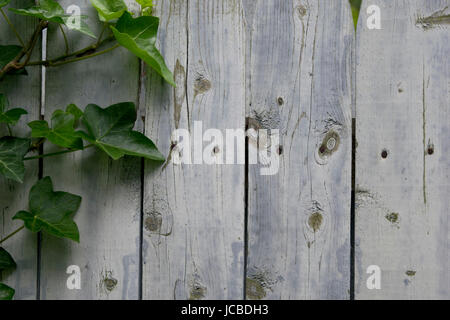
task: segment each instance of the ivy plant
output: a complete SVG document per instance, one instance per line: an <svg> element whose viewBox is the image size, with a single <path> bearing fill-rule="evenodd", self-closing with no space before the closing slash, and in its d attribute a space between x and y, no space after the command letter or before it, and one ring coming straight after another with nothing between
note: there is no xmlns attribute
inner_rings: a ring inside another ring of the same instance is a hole
<svg viewBox="0 0 450 320"><path fill-rule="evenodd" d="M351 6L352 14L354 22L355 30L357 27L358 22L361 6L362 0L349 0Z"/></svg>
<svg viewBox="0 0 450 320"><path fill-rule="evenodd" d="M67 14L62 6L56 0L39 0L36 5L26 8L6 8L12 0L0 0L0 12L16 38L17 43L0 43L0 83L8 77L27 76L27 69L37 66L54 67L77 62L105 54L120 47L126 48L156 71L168 84L175 86L173 76L156 46L159 19L151 15L153 5L152 0L135 0L141 5L142 11L140 16L134 17L123 0L90 0L103 26L101 33L97 36L90 30L85 16L75 16ZM131 102L122 102L104 108L91 103L82 110L74 104L55 111L49 120L36 120L28 123L29 135L20 137L14 135L14 127L27 112L24 108L10 107L6 92L0 94L0 127L3 126L7 135L0 137L0 178L23 183L26 169L25 162L85 150L89 148L96 148L114 160L127 156L140 157L162 163L165 159L152 141L140 132L133 130L137 117L136 106ZM1 245L24 229L32 233L43 232L59 238L80 242L79 229L73 219L82 201L81 197L67 192L55 191L50 176L37 181L29 192L28 205L14 215L13 220L22 221L23 225L0 241L0 272L15 269L16 264L12 256ZM66 54L40 61L32 61L32 53L42 34L49 24L55 24L61 32L66 44ZM24 40L11 21L7 13L37 18L36 28L28 41ZM70 52L65 29L74 30L94 39L92 44L80 50ZM0 282L0 300L12 300L16 290ZM49 143L61 149L59 151L45 154L41 151L44 143ZM76 18L79 23L72 23Z"/></svg>

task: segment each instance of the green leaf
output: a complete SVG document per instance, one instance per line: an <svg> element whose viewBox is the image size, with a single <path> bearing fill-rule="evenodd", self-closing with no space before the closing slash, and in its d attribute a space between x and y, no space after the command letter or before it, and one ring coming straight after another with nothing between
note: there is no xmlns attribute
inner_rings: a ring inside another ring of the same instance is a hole
<svg viewBox="0 0 450 320"><path fill-rule="evenodd" d="M80 121L78 121L82 118L83 114L83 110L82 112L75 104L71 104L66 108L66 112L71 114L73 115L75 119L75 123L74 128L77 128L79 125Z"/></svg>
<svg viewBox="0 0 450 320"><path fill-rule="evenodd" d="M0 70L2 69L10 62L22 51L22 47L14 45L10 45L4 46L0 45Z"/></svg>
<svg viewBox="0 0 450 320"><path fill-rule="evenodd" d="M14 45L10 45L4 46L0 45L0 70L4 68L8 63L15 59L22 50L22 47ZM27 71L24 68L19 70L14 69L9 71L7 74L14 75L28 75Z"/></svg>
<svg viewBox="0 0 450 320"><path fill-rule="evenodd" d="M15 108L15 109L8 110L8 111L2 114L0 114L0 123L5 123L13 125L17 124L17 123L20 119L21 116L27 114L27 111L23 109L19 108Z"/></svg>
<svg viewBox="0 0 450 320"><path fill-rule="evenodd" d="M40 0L39 5L31 7L27 9L20 9L10 8L9 10L17 14L26 16L30 16L59 24L64 24L70 29L76 30L83 33L87 35L95 38L95 36L90 30L86 23L81 19L85 16L73 16L65 13L64 10L59 3L53 0ZM80 18L80 24L68 23L68 21L76 18Z"/></svg>
<svg viewBox="0 0 450 320"><path fill-rule="evenodd" d="M16 264L13 258L12 257L6 250L1 247L0 248L0 271L6 270L8 269L12 269L16 268Z"/></svg>
<svg viewBox="0 0 450 320"><path fill-rule="evenodd" d="M14 220L19 219L24 221L26 228L33 232L38 232L43 231L60 238L67 238L79 243L79 233L78 228L73 220L72 216L79 208L81 201L81 197L65 192L54 192L51 177L46 177L35 184L32 188L29 195L29 211L19 211L13 218Z"/></svg>
<svg viewBox="0 0 450 320"><path fill-rule="evenodd" d="M83 149L83 142L76 133L74 129L75 121L75 116L71 113L60 110L56 110L53 114L51 119L52 127L51 129L46 121L34 121L29 123L28 125L32 130L31 138L45 138L54 144L69 149Z"/></svg>
<svg viewBox="0 0 450 320"><path fill-rule="evenodd" d="M142 16L151 16L153 12L153 11L152 7L150 7L142 9Z"/></svg>
<svg viewBox="0 0 450 320"><path fill-rule="evenodd" d="M75 104L71 104L67 106L66 111L68 113L72 114L74 117L76 122L77 121L83 116L83 111L81 111Z"/></svg>
<svg viewBox="0 0 450 320"><path fill-rule="evenodd" d="M0 123L4 123L14 125L18 122L21 116L27 114L27 111L23 109L19 108L12 109L5 112L5 109L9 107L9 104L7 99L6 96L0 93Z"/></svg>
<svg viewBox="0 0 450 320"><path fill-rule="evenodd" d="M0 8L4 7L4 6L8 5L11 0L0 0Z"/></svg>
<svg viewBox="0 0 450 320"><path fill-rule="evenodd" d="M86 35L96 39L96 35L92 32L87 24L83 19L82 21L83 16L78 16L74 17L70 17L69 18L65 17L62 18L64 22L68 29L78 31ZM80 18L79 24L70 22L75 18Z"/></svg>
<svg viewBox="0 0 450 320"><path fill-rule="evenodd" d="M150 16L152 13L153 4L153 0L136 0L137 3L140 4L140 5L142 9L142 15L145 16Z"/></svg>
<svg viewBox="0 0 450 320"><path fill-rule="evenodd" d="M30 140L26 139L11 137L2 137L0 140L0 174L9 179L22 183L24 177L25 171L25 167L23 161L24 156L27 154L30 146Z"/></svg>
<svg viewBox="0 0 450 320"><path fill-rule="evenodd" d="M360 12L361 4L362 0L349 0L351 5L352 12L355 28L355 29L357 28L358 20Z"/></svg>
<svg viewBox="0 0 450 320"><path fill-rule="evenodd" d="M153 7L153 0L136 0L137 3L141 5L142 9L143 8Z"/></svg>
<svg viewBox="0 0 450 320"><path fill-rule="evenodd" d="M160 153L154 143L144 135L136 131L132 131L136 118L136 110L134 104L130 102L117 104L104 109L92 104L87 106L83 117L83 121L89 132L87 133L81 131L77 132L86 140L94 144L105 152L115 160L119 159L125 155L143 157L152 160L161 161L165 160L164 156Z"/></svg>
<svg viewBox="0 0 450 320"><path fill-rule="evenodd" d="M62 17L70 17L70 15L65 14L64 9L56 1L52 0L41 0L37 6L33 6L27 9L20 9L10 8L9 10L17 14L26 16L30 16L38 18L44 20L54 22L60 24L64 24Z"/></svg>
<svg viewBox="0 0 450 320"><path fill-rule="evenodd" d="M12 300L14 296L15 292L15 290L6 285L2 283L0 283L0 300Z"/></svg>
<svg viewBox="0 0 450 320"><path fill-rule="evenodd" d="M119 44L131 51L135 55L143 60L164 78L167 82L176 87L173 76L169 69L168 69L162 56L155 46L159 24L159 20L157 17L147 16L142 16L135 19L127 12L125 12L117 23L115 27L111 26L115 37Z"/></svg>
<svg viewBox="0 0 450 320"><path fill-rule="evenodd" d="M90 0L91 3L97 11L99 15L100 21L108 21L120 18L127 9L128 9L126 5L123 0Z"/></svg>

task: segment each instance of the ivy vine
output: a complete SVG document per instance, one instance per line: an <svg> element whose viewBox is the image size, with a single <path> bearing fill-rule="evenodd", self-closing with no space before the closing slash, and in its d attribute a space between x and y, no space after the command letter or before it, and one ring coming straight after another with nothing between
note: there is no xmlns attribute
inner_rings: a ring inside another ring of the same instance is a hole
<svg viewBox="0 0 450 320"><path fill-rule="evenodd" d="M37 5L27 8L5 8L12 0L0 0L0 12L17 40L17 44L0 45L0 81L12 76L28 75L26 69L35 66L55 67L84 60L108 53L119 47L124 47L146 63L171 85L176 86L173 77L156 46L159 18L152 16L152 0L135 0L141 5L142 11L140 17L133 17L123 0L89 0L98 13L98 18L103 24L103 28L99 36L95 36L85 21L86 17L69 15L56 0L40 0ZM126 155L144 158L161 162L166 160L151 140L141 133L133 130L137 117L135 105L130 102L119 103L105 108L90 103L83 111L74 104L70 104L64 109L56 110L52 115L50 121L40 120L29 122L30 133L28 137L14 137L14 127L27 112L24 108L10 107L7 96L0 92L0 125L5 126L8 134L0 138L0 177L23 184L25 173L25 162L80 151L94 147L104 152L115 161ZM45 177L34 184L29 193L28 207L16 213L12 220L23 220L23 225L0 241L0 272L16 268L16 264L12 256L1 245L21 231L27 229L34 233L41 232L79 242L80 237L78 228L73 218L82 201L81 197L67 192L54 191L51 177ZM66 51L64 55L40 61L32 61L32 54L44 30L51 24L56 24L65 39ZM7 13L38 18L37 26L29 40L25 41L8 17ZM70 53L65 29L77 31L93 39L93 43L85 48ZM0 282L0 300L12 300L16 290ZM38 153L46 142L61 147L60 151L46 154Z"/></svg>

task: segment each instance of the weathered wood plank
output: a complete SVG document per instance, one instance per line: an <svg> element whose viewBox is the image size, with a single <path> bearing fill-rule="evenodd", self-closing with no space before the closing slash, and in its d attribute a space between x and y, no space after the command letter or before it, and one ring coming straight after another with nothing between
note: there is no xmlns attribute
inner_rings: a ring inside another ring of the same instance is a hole
<svg viewBox="0 0 450 320"><path fill-rule="evenodd" d="M448 299L450 291L449 272L449 253L450 246L448 213L450 188L448 183L450 168L449 154L450 120L449 104L450 100L450 71L448 55L450 48L448 20L446 25L439 22L444 14L449 14L450 0L424 1L406 1L370 0L363 3L357 54L357 139L358 143L356 163L356 299ZM367 18L366 10L369 5L377 5L381 10L381 30L368 30L365 22ZM365 284L369 276L366 272L370 265L378 265L381 270L381 290L369 290Z"/></svg>
<svg viewBox="0 0 450 320"><path fill-rule="evenodd" d="M37 236L27 231L23 231L4 243L4 247L12 254L17 263L17 269L10 273L2 275L5 283L15 288L16 292L15 299L36 299L37 269ZM0 83L0 92L8 96L11 107L22 107L28 111L28 115L24 116L18 125L13 128L13 134L22 137L29 137L29 129L26 125L27 122L39 119L41 92L41 86L40 67L28 68L28 76L16 76L7 78ZM27 163L25 181L22 185L0 177L0 208L1 212L0 239L9 234L22 225L19 221L12 222L11 218L20 210L28 209L28 193L31 187L38 179L38 161ZM9 6L3 8L23 39L29 40L36 26L36 19L23 17L8 12L8 7L21 8L33 5L33 0L16 0L11 2ZM21 45L1 15L0 15L0 45ZM41 52L40 42L34 49L33 59L39 59ZM7 130L1 125L0 136L7 135Z"/></svg>
<svg viewBox="0 0 450 320"><path fill-rule="evenodd" d="M249 126L258 129L280 129L280 147L273 150L281 155L277 174L263 177L260 170L265 165L252 165L249 170L248 233L249 238L246 289L247 299L348 299L350 284L350 202L351 180L351 67L352 45L354 36L350 8L347 1L244 1L247 27L247 76L248 86L247 113ZM249 152L257 142L250 139ZM265 149L264 143L259 142L259 149Z"/></svg>
<svg viewBox="0 0 450 320"><path fill-rule="evenodd" d="M146 162L144 209L144 238L143 299L242 299L244 278L244 197L245 171L243 165L176 165L172 161L161 168ZM147 88L146 134L156 141L161 151L173 159L189 150L180 150L181 141L170 135L177 128L188 130L193 140L194 122L202 121L204 131L211 128L219 129L225 136L225 129L245 129L244 33L240 1L230 0L205 1L197 0L158 1L156 15L161 17L160 47L170 69L175 71L178 87L174 89L163 83L158 76L151 74ZM218 149L216 156L225 160L225 150Z"/></svg>
<svg viewBox="0 0 450 320"><path fill-rule="evenodd" d="M44 161L44 174L53 177L56 190L68 191L83 196L83 201L75 219L80 229L81 241L79 245L66 240L61 241L48 236L43 237L42 247L41 295L42 299L135 299L139 298L140 204L140 159L128 158L114 162L101 152L93 149L54 159L50 158ZM47 70L46 103L45 118L49 119L56 108L64 108L70 103L75 103L82 109L89 103L95 103L103 107L120 102L128 101L137 102L138 96L139 60L124 49L120 48L109 54L85 61ZM64 53L64 42L56 27L50 27L48 39L48 56L53 57ZM66 285L67 277L66 268L71 265L78 265L81 270L81 290L67 290ZM89 15L89 24L99 35L101 24L95 25L94 21L98 21L97 14L87 0L76 2L81 8L82 13ZM71 31L70 36L72 49L83 48L94 40ZM64 8L74 4L72 0L59 1ZM47 147L46 152L54 149Z"/></svg>

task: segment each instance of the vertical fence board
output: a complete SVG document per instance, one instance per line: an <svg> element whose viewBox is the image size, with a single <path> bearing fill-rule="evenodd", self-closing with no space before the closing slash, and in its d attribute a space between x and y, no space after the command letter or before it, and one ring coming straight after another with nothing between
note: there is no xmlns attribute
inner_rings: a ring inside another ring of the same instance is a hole
<svg viewBox="0 0 450 320"><path fill-rule="evenodd" d="M449 158L450 116L449 109L450 94L449 41L448 18L450 2L446 0L428 1L404 1L372 0L363 2L357 53L357 139L358 143L356 163L356 299L449 299L449 231L448 216L450 187L448 182L450 165ZM378 5L381 10L381 30L369 30L366 26L367 15L366 10L369 5ZM365 284L369 276L366 272L371 264L381 268L381 290L369 290ZM441 17L447 13L447 21Z"/></svg>
<svg viewBox="0 0 450 320"><path fill-rule="evenodd" d="M275 149L280 155L280 165L278 173L272 176L262 176L260 170L263 165L250 166L249 173L248 229L249 239L246 288L246 296L250 299L343 299L349 298L350 278L350 202L351 180L351 64L353 33L350 7L346 1L245 1L247 30L251 39L247 41L250 52L247 63L249 87L248 114L250 128L280 129L280 148ZM250 138L249 148L258 143ZM259 150L264 149L264 143L259 142Z"/></svg>
<svg viewBox="0 0 450 320"><path fill-rule="evenodd" d="M16 289L15 299L36 299L37 259L37 237L27 231L23 231L3 244L4 248L15 258L18 268L10 273L4 272L2 281ZM26 125L27 122L39 119L41 81L40 68L34 67L28 69L28 76L13 76L5 78L0 84L0 92L8 96L11 108L20 107L28 110L28 115L24 116L17 126L12 127L13 134L20 137L29 137L29 129ZM22 225L19 221L12 222L11 218L20 210L28 209L28 193L32 185L38 180L38 165L37 161L26 163L26 173L24 183L20 184L0 177L0 205L1 215L0 238L5 237ZM37 24L35 19L16 15L8 11L8 7L21 8L32 5L33 1L18 0L3 8L5 12L15 26L24 41L29 40ZM21 45L5 21L0 15L0 45ZM39 59L41 51L40 41L36 46L33 55L33 59ZM0 129L0 136L9 135L3 123Z"/></svg>
<svg viewBox="0 0 450 320"><path fill-rule="evenodd" d="M146 162L144 209L144 253L143 285L144 299L243 299L244 259L244 197L245 171L243 165L177 165L170 161L160 168ZM206 1L194 0L187 1L172 0L158 2L156 15L161 17L160 47L170 69L174 71L178 87L173 90L154 74L150 76L147 97L146 134L156 141L161 151L173 159L179 154L180 141L171 138L171 133L178 128L187 129L191 135L193 144L199 141L194 138L194 121L202 121L203 129L218 128L225 136L225 129L245 129L244 40L240 1L234 0ZM218 150L217 158L223 156L228 146L223 150Z"/></svg>
<svg viewBox="0 0 450 320"><path fill-rule="evenodd" d="M44 160L44 175L52 176L56 190L62 190L83 196L81 206L75 218L80 230L81 244L46 236L42 239L41 293L42 299L135 299L139 298L140 216L140 159L126 158L114 162L99 150L91 149L57 158L49 158ZM119 48L111 53L85 61L47 70L46 103L45 118L50 120L53 110L64 108L72 102L84 109L87 104L94 103L104 107L124 101L138 102L139 60L123 48ZM64 42L57 28L53 26L49 30L47 54L50 58L64 53ZM71 265L78 265L81 270L81 290L67 290L66 285L67 277L66 268ZM81 8L82 13L89 16L88 24L94 29L96 34L100 34L101 24L95 25L98 20L96 12L87 0L76 2ZM79 49L95 41L83 35L70 31L70 45L72 50ZM59 2L65 8L74 3L69 0ZM46 147L46 153L55 149L52 147Z"/></svg>

